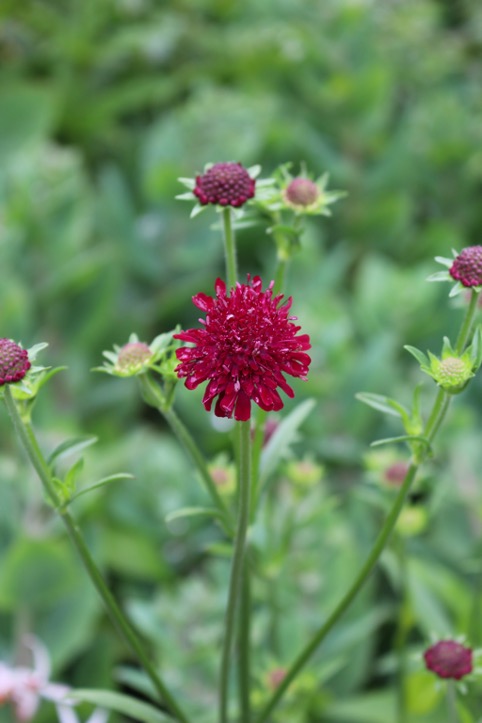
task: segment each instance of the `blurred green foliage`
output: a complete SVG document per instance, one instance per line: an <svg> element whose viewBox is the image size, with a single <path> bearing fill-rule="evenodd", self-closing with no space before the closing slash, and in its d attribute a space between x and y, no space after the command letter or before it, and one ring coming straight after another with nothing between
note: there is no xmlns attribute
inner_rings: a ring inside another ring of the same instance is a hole
<svg viewBox="0 0 482 723"><path fill-rule="evenodd" d="M422 376L402 348L405 343L440 353L443 335L452 336L461 314L460 304L447 302L447 288L424 283L435 269L432 258L480 241L482 169L482 5L465 0L409 0L378 3L367 0L244 0L82 0L4 0L0 9L0 204L1 334L28 345L48 341L41 363L70 367L52 381L35 409L42 445L49 451L67 435L98 434L102 441L86 454L85 482L124 469L136 476L76 503L76 513L113 587L143 632L174 688L192 701L198 723L210 723L217 663L213 657L221 627L228 565L219 553L220 531L197 517L165 523L168 512L204 501L193 472L161 422L140 404L134 383L92 374L104 350L125 342L132 331L147 341L179 323L193 325L197 315L189 299L197 291L211 292L216 275L223 274L220 235L209 212L190 222L186 205L175 201L179 176L195 176L209 160L260 163L266 176L280 163L305 161L316 176L329 170L333 187L349 191L330 219L311 220L287 281L295 312L314 343L309 383L297 386L297 397L318 400L295 451L312 455L326 467L326 479L302 494L281 466L254 536L262 562L255 586L256 700L266 697L269 671L289 663L309 632L328 614L358 567L379 526L386 499L365 473L363 460L369 441L401 431L353 398L358 390L392 395L407 403ZM6 658L22 630L33 630L51 649L55 676L76 685L109 687L122 678L128 691L140 686L132 660L115 636L61 530L41 498L34 474L20 461L4 412L1 417L0 594L0 658ZM425 532L407 540L410 650L420 651L431 635L466 633L474 645L481 645L480 493L480 380L473 381L470 394L457 399L416 499L429 516ZM396 549L385 555L380 571L298 682L273 721L385 722L395 700L393 642L399 621ZM275 250L262 225L238 233L241 270L271 277ZM229 433L214 432L196 395L179 388L176 402L210 457L229 448ZM411 721L440 721L440 698L430 697L420 661L411 663ZM419 684L431 705L421 711ZM40 723L52 720L47 706ZM425 380L427 400L435 389ZM261 603L267 590L276 599Z"/></svg>

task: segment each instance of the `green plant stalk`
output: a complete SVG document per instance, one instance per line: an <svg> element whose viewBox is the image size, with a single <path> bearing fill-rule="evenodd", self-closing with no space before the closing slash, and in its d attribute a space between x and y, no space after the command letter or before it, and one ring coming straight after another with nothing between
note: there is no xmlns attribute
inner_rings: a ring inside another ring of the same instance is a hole
<svg viewBox="0 0 482 723"><path fill-rule="evenodd" d="M265 433L265 425L268 414L265 410L259 409L257 413L252 446L252 484L250 509L250 519L253 521L257 507L259 492L260 462Z"/></svg>
<svg viewBox="0 0 482 723"><path fill-rule="evenodd" d="M478 305L479 293L472 288L471 297L464 321L460 330L456 345L455 352L461 355L471 335L474 318L476 314Z"/></svg>
<svg viewBox="0 0 482 723"><path fill-rule="evenodd" d="M285 284L288 262L288 257L283 256L278 253L274 279L273 294L275 295L281 293L281 290L284 288Z"/></svg>
<svg viewBox="0 0 482 723"><path fill-rule="evenodd" d="M248 567L244 565L245 558L246 538L249 521L249 504L251 481L251 445L250 422L238 422L238 433L240 437L239 452L239 485L238 518L229 585L228 600L225 619L224 636L221 661L219 700L219 723L227 723L228 719L229 683L229 674L238 603L240 597L244 574ZM240 690L243 710L249 710L249 688ZM240 638L249 636L243 626L247 623L241 615L239 630ZM248 676L244 674L239 678L249 684ZM246 652L244 664L247 668L248 662L248 657ZM249 719L243 719L243 723L249 723Z"/></svg>
<svg viewBox="0 0 482 723"><path fill-rule="evenodd" d="M248 558L250 550L246 549L243 564L243 572L241 586L239 617L238 623L239 627L238 632L238 671L239 693L240 712L241 720L248 723L251 719L250 698L249 693L251 676L250 663L251 615L251 596L250 583L251 583Z"/></svg>
<svg viewBox="0 0 482 723"><path fill-rule="evenodd" d="M234 232L232 225L232 211L230 207L223 208L224 238L225 258L227 278L227 284L228 288L234 288L238 277L237 266L237 259Z"/></svg>
<svg viewBox="0 0 482 723"><path fill-rule="evenodd" d="M278 703L292 682L349 606L365 583L376 564L387 543L394 528L408 493L418 471L421 460L416 460L411 463L399 492L380 532L364 564L353 582L330 616L314 635L292 664L283 680L257 716L254 723L264 723ZM431 413L425 426L423 435L430 443L434 438L447 412L451 400L451 396L439 388ZM472 292L471 300L461 327L457 342L457 352L461 352L468 342L477 306L478 293Z"/></svg>
<svg viewBox="0 0 482 723"><path fill-rule="evenodd" d="M447 699L449 718L449 723L460 723L460 719L457 712L456 696L457 694L454 680L447 680Z"/></svg>
<svg viewBox="0 0 482 723"><path fill-rule="evenodd" d="M400 578L401 603L399 608L397 628L395 638L394 645L398 660L397 681L397 723L408 723L408 718L406 692L406 681L407 667L406 646L408 629L407 624L407 607L409 603L408 597L407 560L407 555L405 547L405 540L398 535L396 541L396 550L399 564Z"/></svg>
<svg viewBox="0 0 482 723"><path fill-rule="evenodd" d="M136 632L116 602L95 562L92 557L79 528L67 509L62 504L56 491L49 468L40 449L30 424L23 421L13 398L9 385L5 385L4 400L15 430L27 454L30 461L41 481L48 497L61 518L91 580L100 595L109 614L114 624L140 662L172 716L182 723L189 723L189 720L169 691L151 663Z"/></svg>
<svg viewBox="0 0 482 723"><path fill-rule="evenodd" d="M141 387L157 410L166 420L181 445L186 451L196 467L207 490L217 508L221 513L221 521L225 532L231 539L234 535L230 512L224 500L221 496L213 480L204 457L192 436L172 407L167 406L161 390L152 381L146 373L138 377Z"/></svg>

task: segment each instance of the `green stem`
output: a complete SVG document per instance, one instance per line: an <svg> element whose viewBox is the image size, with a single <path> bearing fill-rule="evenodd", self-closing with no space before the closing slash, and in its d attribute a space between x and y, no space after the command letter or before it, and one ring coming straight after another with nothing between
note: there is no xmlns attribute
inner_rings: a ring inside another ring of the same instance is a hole
<svg viewBox="0 0 482 723"><path fill-rule="evenodd" d="M466 314L462 327L461 327L457 341L455 350L457 354L462 354L463 351L470 337L474 318L477 311L479 295L479 293L472 289L470 302Z"/></svg>
<svg viewBox="0 0 482 723"><path fill-rule="evenodd" d="M256 719L256 723L265 722L289 686L329 632L351 603L364 584L379 558L394 527L404 503L407 494L415 477L418 467L412 464L409 468L403 484L396 498L393 506L382 528L367 559L347 592L335 609L325 622L318 630L308 644L297 657L289 669L285 677Z"/></svg>
<svg viewBox="0 0 482 723"><path fill-rule="evenodd" d="M234 232L232 225L232 212L230 207L223 208L224 236L225 258L227 277L227 284L228 288L234 288L238 277L237 268L237 262Z"/></svg>
<svg viewBox="0 0 482 723"><path fill-rule="evenodd" d="M145 398L167 421L173 432L192 460L200 475L206 489L220 513L220 520L227 535L232 538L234 534L231 519L231 514L224 500L221 496L213 480L204 457L192 436L172 407L167 406L161 390L147 375L143 374L138 377Z"/></svg>
<svg viewBox="0 0 482 723"><path fill-rule="evenodd" d="M220 723L227 723L228 705L229 670L235 626L237 606L240 595L240 590L245 567L244 565L247 529L249 521L249 503L251 480L251 447L250 422L238 422L238 428L240 437L239 492L238 521L233 554L228 597L228 601L225 619L224 637L221 662L220 682L219 717ZM240 695L244 699L243 706L246 710L249 705L249 690L240 690ZM243 723L249 723L249 721L243 719Z"/></svg>
<svg viewBox="0 0 482 723"><path fill-rule="evenodd" d="M248 549L243 564L243 571L241 587L239 618L238 643L239 657L239 691L241 720L247 723L251 720L250 697L250 680L251 676L250 667L250 648L251 626L251 589L248 559Z"/></svg>
<svg viewBox="0 0 482 723"><path fill-rule="evenodd" d="M448 705L449 719L450 723L461 723L457 712L456 697L456 692L455 683L452 679L447 682L447 699Z"/></svg>
<svg viewBox="0 0 482 723"><path fill-rule="evenodd" d="M174 410L171 408L161 413L163 413L171 428L194 462L205 484L208 491L219 510L222 512L222 520L225 531L229 537L233 537L233 532L231 520L231 515L213 480L203 456L193 438L183 423Z"/></svg>
<svg viewBox="0 0 482 723"><path fill-rule="evenodd" d="M273 292L274 295L281 293L285 285L286 274L288 262L288 258L286 258L278 253L277 262L275 272Z"/></svg>
<svg viewBox="0 0 482 723"><path fill-rule="evenodd" d="M252 448L252 482L250 519L254 520L255 513L257 508L259 489L260 466L260 462L265 433L265 426L268 413L260 408L257 413L256 418Z"/></svg>
<svg viewBox="0 0 482 723"><path fill-rule="evenodd" d="M161 699L173 716L183 723L189 723L189 719L183 712L150 662L136 632L118 605L91 555L80 530L75 521L62 503L56 490L48 464L43 456L30 424L23 421L13 398L9 385L5 385L4 399L15 430L54 507L60 516L92 582L100 595L115 626L139 660L155 687Z"/></svg>
<svg viewBox="0 0 482 723"><path fill-rule="evenodd" d="M397 683L397 723L407 723L406 677L407 671L407 664L406 647L408 627L407 626L407 610L409 603L408 597L407 558L404 539L398 536L396 543L396 550L399 564L401 603L399 607L397 630L395 637L394 645L398 660Z"/></svg>
<svg viewBox="0 0 482 723"><path fill-rule="evenodd" d="M401 511L407 495L414 480L419 467L418 463L412 462L408 470L403 483L381 530L363 566L345 595L325 622L318 630L290 667L285 677L256 719L255 723L264 723L292 682L349 606L365 583L375 566L389 539ZM450 396L440 390L436 398L432 412L425 428L424 435L431 441L444 418L448 408Z"/></svg>

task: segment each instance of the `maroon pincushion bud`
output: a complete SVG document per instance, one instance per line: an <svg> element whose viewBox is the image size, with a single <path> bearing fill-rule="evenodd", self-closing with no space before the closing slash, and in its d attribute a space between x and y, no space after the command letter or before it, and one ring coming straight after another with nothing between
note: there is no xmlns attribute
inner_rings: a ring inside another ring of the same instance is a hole
<svg viewBox="0 0 482 723"><path fill-rule="evenodd" d="M226 206L240 207L255 195L255 180L251 178L246 169L240 163L229 162L215 164L202 175L196 177L196 184L193 192L202 205L212 204Z"/></svg>
<svg viewBox="0 0 482 723"><path fill-rule="evenodd" d="M433 672L441 678L458 680L472 672L473 668L472 662L473 654L472 649L464 646L462 644L452 640L442 640L428 648L424 653L424 657L427 669Z"/></svg>
<svg viewBox="0 0 482 723"><path fill-rule="evenodd" d="M466 248L455 258L453 263L449 270L450 275L456 280L466 287L482 286L482 246L472 246Z"/></svg>
<svg viewBox="0 0 482 723"><path fill-rule="evenodd" d="M5 338L0 338L0 386L9 383L14 383L19 381L24 378L27 372L30 368L31 364L28 358L28 352L9 339Z"/></svg>
<svg viewBox="0 0 482 723"><path fill-rule="evenodd" d="M384 472L384 478L387 483L394 486L400 486L404 482L408 469L408 464L402 461L398 461L390 465Z"/></svg>
<svg viewBox="0 0 482 723"><path fill-rule="evenodd" d="M152 358L153 354L148 345L142 342L130 342L122 347L119 352L117 362L117 367L123 371L131 371L141 367Z"/></svg>
<svg viewBox="0 0 482 723"><path fill-rule="evenodd" d="M316 203L319 199L320 191L316 183L308 178L299 177L292 180L286 188L284 193L285 195L285 200L289 205L306 208Z"/></svg>

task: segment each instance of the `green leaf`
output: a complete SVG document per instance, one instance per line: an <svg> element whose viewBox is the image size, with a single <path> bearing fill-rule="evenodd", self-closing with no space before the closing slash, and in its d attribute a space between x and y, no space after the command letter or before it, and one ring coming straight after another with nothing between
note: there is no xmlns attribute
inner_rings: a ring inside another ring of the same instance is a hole
<svg viewBox="0 0 482 723"><path fill-rule="evenodd" d="M224 520L225 518L221 511L215 508L193 507L184 507L168 514L165 518L166 523L169 523L175 520L187 517L202 516L216 517Z"/></svg>
<svg viewBox="0 0 482 723"><path fill-rule="evenodd" d="M404 349L408 351L419 363L422 367L426 367L430 366L429 360L425 354L420 350L415 347L408 345L404 345Z"/></svg>
<svg viewBox="0 0 482 723"><path fill-rule="evenodd" d="M84 488L83 488L70 498L70 502L74 501L77 498L94 490L102 487L112 482L121 480L126 479L134 479L133 475L126 473L119 473L110 475Z"/></svg>
<svg viewBox="0 0 482 723"><path fill-rule="evenodd" d="M430 443L428 439L422 436L416 435L403 435L399 436L386 438L372 442L370 446L374 447L379 446L386 444L395 443L405 441L409 442L414 441L419 442L426 445L430 450Z"/></svg>
<svg viewBox="0 0 482 723"><path fill-rule="evenodd" d="M64 480L64 484L66 492L66 501L71 498L71 494L75 491L76 485L76 480L78 475L82 469L84 464L83 458L79 458L70 468L65 476Z"/></svg>
<svg viewBox="0 0 482 723"><path fill-rule="evenodd" d="M292 410L288 416L282 421L265 447L262 453L260 463L260 481L262 482L268 478L275 470L282 458L286 456L290 446L295 440L298 429L310 413L315 408L315 400L309 399L304 401Z"/></svg>
<svg viewBox="0 0 482 723"><path fill-rule="evenodd" d="M49 467L54 461L59 460L68 455L78 453L96 442L98 438L90 435L70 439L63 442L52 451L47 460Z"/></svg>
<svg viewBox="0 0 482 723"><path fill-rule="evenodd" d="M383 395L364 392L360 392L355 395L356 399L379 411L398 417L402 417L409 412L400 404L394 400Z"/></svg>
<svg viewBox="0 0 482 723"><path fill-rule="evenodd" d="M71 698L115 711L129 716L140 723L172 723L172 717L165 715L151 705L130 696L106 690L88 689L80 689L75 691L69 692L69 698Z"/></svg>

